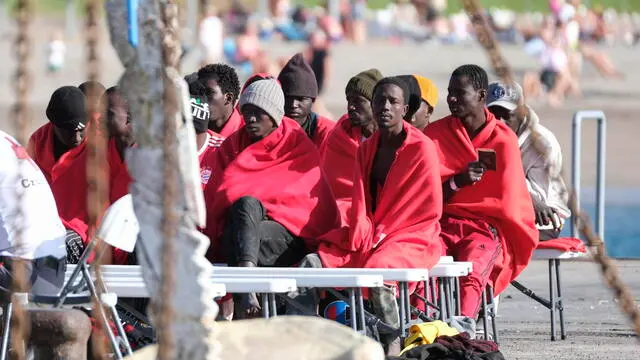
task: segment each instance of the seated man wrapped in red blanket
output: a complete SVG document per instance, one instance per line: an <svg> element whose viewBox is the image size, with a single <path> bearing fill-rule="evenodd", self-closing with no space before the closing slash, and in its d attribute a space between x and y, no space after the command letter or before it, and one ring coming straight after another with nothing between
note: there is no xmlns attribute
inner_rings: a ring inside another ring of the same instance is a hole
<svg viewBox="0 0 640 360"><path fill-rule="evenodd" d="M350 79L346 87L345 92L348 108L347 114L343 115L336 126L331 130L321 150L321 164L336 199L343 221L346 222L347 214L351 206L353 187L353 181L357 150L361 143L372 135L378 128L377 122L373 118L371 107L371 101L373 94L373 89L376 84L384 76L376 69L370 69L361 72Z"/></svg>
<svg viewBox="0 0 640 360"><path fill-rule="evenodd" d="M357 155L352 204L348 220L348 231L335 231L323 238L317 254L308 255L300 266L316 267L383 268L431 268L438 262L441 252L439 236L440 226L439 222L442 212L442 192L439 173L438 157L433 144L422 132L403 120L408 108L407 85L398 78L384 78L377 83L373 91L372 110L380 129L359 147ZM395 283L388 283L383 287L369 290L369 299L376 315L385 323L396 328L400 326ZM400 338L390 335L380 337L390 355L400 351Z"/></svg>
<svg viewBox="0 0 640 360"><path fill-rule="evenodd" d="M318 96L318 85L315 73L309 64L301 53L296 53L285 65L278 76L278 80L282 87L285 97L285 112L286 116L296 121L303 129L319 150L326 139L331 129L335 126L335 122L312 111L313 104Z"/></svg>
<svg viewBox="0 0 640 360"><path fill-rule="evenodd" d="M473 263L473 270L469 276L460 279L461 293L461 314L474 320L478 313L483 290L489 279L493 284L496 294L502 292L508 285L528 264L538 241L533 206L526 185L517 138L507 126L496 119L484 106L488 84L487 74L481 67L474 65L464 65L454 71L449 82L447 101L452 115L428 125L425 132L435 143L440 159L441 177L444 199L441 236L445 254L452 256L458 261L469 261Z"/></svg>
<svg viewBox="0 0 640 360"><path fill-rule="evenodd" d="M78 154L76 161L56 172L51 185L61 219L66 228L76 233L75 237L67 237L67 260L71 263L76 263L89 239L88 227L89 217L87 198L88 191L87 170L89 159L89 152L85 145L83 151ZM106 113L104 117L109 135L105 154L108 167L107 174L109 183L107 204L111 204L128 193L128 187L131 180L124 161L124 154L126 150L133 142L132 130L126 101L118 92L117 88L113 87L106 91L101 100L105 105ZM116 249L112 252L112 259L107 259L108 262L119 264L128 264L129 253Z"/></svg>
<svg viewBox="0 0 640 360"><path fill-rule="evenodd" d="M339 227L339 214L332 192L321 171L319 152L301 128L294 122L284 117L284 94L275 79L253 81L240 96L240 105L245 126L226 139L219 150L211 186L216 191L207 191L205 199L207 206L207 227L204 232L212 240L207 256L212 261L226 261L231 266L253 267L258 266L290 266L296 264L307 254L317 248L317 239L333 229ZM239 317L256 315L260 308L254 293L236 298L236 313Z"/></svg>
<svg viewBox="0 0 640 360"><path fill-rule="evenodd" d="M72 86L64 86L54 91L47 106L46 113L49 122L38 129L30 137L27 148L29 155L42 171L47 180L51 185L53 174L59 167L65 167L76 159L79 153L84 151L84 140L87 117L87 113L85 96L79 88Z"/></svg>

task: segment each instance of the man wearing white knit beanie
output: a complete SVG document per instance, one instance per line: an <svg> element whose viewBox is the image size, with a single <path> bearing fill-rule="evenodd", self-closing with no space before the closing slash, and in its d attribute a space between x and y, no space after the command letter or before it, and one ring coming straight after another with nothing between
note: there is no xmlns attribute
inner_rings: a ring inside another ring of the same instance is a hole
<svg viewBox="0 0 640 360"><path fill-rule="evenodd" d="M261 140L272 132L282 123L282 119L284 115L284 94L279 84L273 79L266 79L257 81L249 85L243 92L240 97L240 109L245 122L245 129L253 142Z"/></svg>
<svg viewBox="0 0 640 360"><path fill-rule="evenodd" d="M229 266L246 267L291 267L317 247L318 239L330 231L341 226L335 198L321 170L319 153L313 143L296 121L284 117L284 93L274 78L253 82L241 93L239 106L246 125L227 138L219 149L212 191L205 194L207 209L207 228L203 231L212 241L206 257L213 262L226 262ZM260 312L260 305L255 294L234 295L236 317L256 317Z"/></svg>

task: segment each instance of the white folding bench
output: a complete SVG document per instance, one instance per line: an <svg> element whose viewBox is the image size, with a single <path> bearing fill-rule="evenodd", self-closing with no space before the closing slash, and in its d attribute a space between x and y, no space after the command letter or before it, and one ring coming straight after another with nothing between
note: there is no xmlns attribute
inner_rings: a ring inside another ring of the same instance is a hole
<svg viewBox="0 0 640 360"><path fill-rule="evenodd" d="M249 276L242 277L226 278L219 276L212 277L214 296L223 296L227 293L259 293L264 294L263 299L263 304L264 308L263 313L265 317L270 317L269 310L275 308L275 298L272 294L292 292L297 288L296 281L290 278L253 278ZM122 289L127 287L136 288L139 293L148 295L145 284L142 277L142 270L139 265L106 265L101 267L102 272L106 287L111 291L110 285ZM141 290L142 286L145 290Z"/></svg>
<svg viewBox="0 0 640 360"><path fill-rule="evenodd" d="M401 330L403 337L406 332L406 327L411 318L410 305L410 300L408 292L408 283L426 281L429 279L429 269L384 269L362 268L252 268L258 269L264 273L271 275L292 276L306 274L317 276L363 276L367 275L372 276L380 276L385 281L389 281L398 282L400 299L399 303L400 317L405 321L401 321ZM214 273L224 274L224 271L247 271L257 271L250 268L214 267ZM363 323L364 317L361 312L360 322ZM356 296L361 291L355 288ZM331 287L342 287L337 285ZM360 307L361 311L364 309Z"/></svg>
<svg viewBox="0 0 640 360"><path fill-rule="evenodd" d="M267 278L277 279L282 278L294 278L298 287L311 288L346 288L349 294L349 298L351 317L351 326L356 331L364 331L366 327L365 321L362 288L382 287L383 283L383 277L379 275L367 274L363 275L353 274L328 274L317 270L327 270L325 269L301 268L252 268L230 267L221 267L214 270L214 280L219 276L232 278L236 277ZM295 306L295 302L285 298L285 300ZM270 311L275 312L275 308ZM275 304L272 300L271 305ZM270 271L276 269L276 271Z"/></svg>
<svg viewBox="0 0 640 360"><path fill-rule="evenodd" d="M532 290L515 280L511 282L513 286L524 294L550 310L551 334L551 341L556 341L556 314L559 318L561 339L566 340L566 332L564 318L564 313L560 272L560 261L579 258L586 256L587 252L586 248L580 239L572 238L558 238L539 242L538 246L533 255L532 260L548 260L549 292L549 300L538 295Z"/></svg>

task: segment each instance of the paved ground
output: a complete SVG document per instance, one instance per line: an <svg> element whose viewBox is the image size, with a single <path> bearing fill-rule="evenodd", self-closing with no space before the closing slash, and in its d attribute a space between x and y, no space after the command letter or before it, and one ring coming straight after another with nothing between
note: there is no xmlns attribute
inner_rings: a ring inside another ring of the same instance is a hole
<svg viewBox="0 0 640 360"><path fill-rule="evenodd" d="M564 341L550 342L550 328L549 311L512 287L506 290L501 298L498 320L501 348L506 358L511 360L540 359L603 359L631 360L640 358L640 339L634 334L629 322L620 312L611 292L603 286L599 267L588 261L563 262L562 271L568 339ZM541 295L548 296L548 288L547 261L534 261L519 278L521 282ZM635 295L636 303L640 305L640 261L620 261L618 264L622 277Z"/></svg>

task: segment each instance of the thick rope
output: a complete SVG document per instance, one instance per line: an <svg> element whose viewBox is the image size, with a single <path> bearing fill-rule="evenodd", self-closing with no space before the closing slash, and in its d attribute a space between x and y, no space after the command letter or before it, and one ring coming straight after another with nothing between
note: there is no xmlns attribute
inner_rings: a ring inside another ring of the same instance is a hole
<svg viewBox="0 0 640 360"><path fill-rule="evenodd" d="M635 299L628 287L622 280L616 262L609 258L606 254L603 240L594 232L586 215L578 208L575 200L577 195L572 191L570 195L569 207L580 232L587 241L591 251L593 259L600 265L606 286L612 289L619 300L619 305L623 313L631 319L636 334L640 335L640 310L635 303ZM477 39L487 52L494 70L503 81L510 82L514 79L510 67L501 53L492 31L488 25L483 9L478 0L462 0L463 5L466 12L472 21ZM539 138L536 132L532 131L533 138L536 150L542 154L546 153L546 148ZM521 114L525 109L520 109ZM560 174L561 179L565 176Z"/></svg>
<svg viewBox="0 0 640 360"><path fill-rule="evenodd" d="M28 140L28 129L30 120L28 110L28 94L30 90L31 80L29 65L31 54L31 40L29 32L33 14L33 8L30 0L18 0L16 4L16 17L18 32L14 45L16 50L16 59L17 67L14 79L16 95L16 102L12 110L16 123L17 139L20 144L26 145ZM12 297L13 310L11 320L11 342L14 358L20 360L25 359L25 343L29 337L30 323L27 311L17 300ZM13 265L13 277L12 292L28 292L25 273L25 264L23 260L14 260ZM15 220L18 225L14 247L20 248L22 243L24 214L22 204L22 200L24 189L19 189L17 193L17 212ZM19 173L23 172L20 167Z"/></svg>
<svg viewBox="0 0 640 360"><path fill-rule="evenodd" d="M87 96L87 104L88 122L86 138L88 155L87 172L87 179L88 191L87 195L88 215L88 239L94 239L102 217L108 205L108 170L106 152L107 140L107 133L105 119L93 119L94 114L103 113L99 105L101 95L95 87L90 87ZM100 4L98 0L87 0L85 7L86 18L85 25L85 37L87 77L91 81L98 81L100 64L98 53L99 37L98 21ZM98 319L102 326L98 326L93 339L92 350L95 358L102 359L107 355L106 340L104 329L110 327L103 323L101 313L104 309L99 299L94 299L92 315L94 319ZM107 247L101 239L97 239L96 253L103 255L97 257L92 264L96 283L101 285L102 281L100 268ZM103 287L96 286L99 297Z"/></svg>
<svg viewBox="0 0 640 360"><path fill-rule="evenodd" d="M162 200L163 215L162 230L164 240L162 252L162 262L161 295L157 305L160 311L158 326L158 358L162 360L169 360L175 357L175 343L171 330L172 320L174 312L171 305L171 301L174 284L174 268L172 259L174 251L174 241L177 229L178 219L173 207L177 196L178 170L176 131L176 115L179 109L177 89L168 74L172 71L178 72L179 59L181 50L178 32L179 27L177 9L177 5L170 0L161 3L162 20L164 25L162 39L163 48L164 74L164 91L163 95L164 111L164 140L163 144L164 162L164 188Z"/></svg>

